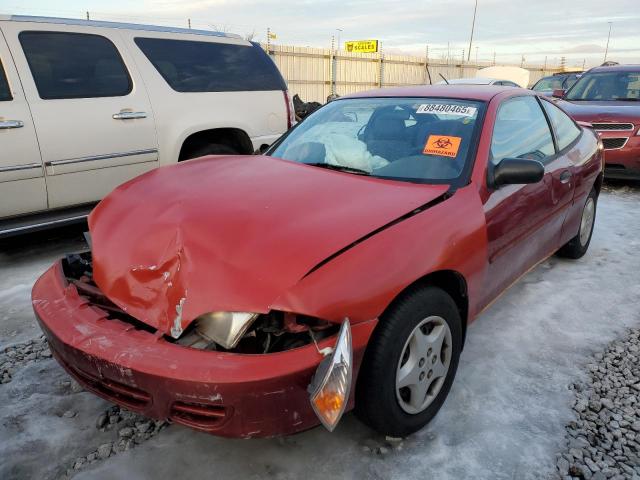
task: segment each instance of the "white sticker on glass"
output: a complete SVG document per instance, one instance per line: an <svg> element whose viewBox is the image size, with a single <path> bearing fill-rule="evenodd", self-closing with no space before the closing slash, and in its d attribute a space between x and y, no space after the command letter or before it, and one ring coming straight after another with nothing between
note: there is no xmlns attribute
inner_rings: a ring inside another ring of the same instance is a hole
<svg viewBox="0 0 640 480"><path fill-rule="evenodd" d="M470 117L475 116L477 109L476 107L453 104L435 103L428 104L420 104L415 113L420 114L426 113L430 114L447 115Z"/></svg>

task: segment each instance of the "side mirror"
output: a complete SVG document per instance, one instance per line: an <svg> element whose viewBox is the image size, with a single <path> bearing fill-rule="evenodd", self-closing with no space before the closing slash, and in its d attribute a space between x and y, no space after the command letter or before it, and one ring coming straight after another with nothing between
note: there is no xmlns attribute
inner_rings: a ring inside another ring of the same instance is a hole
<svg viewBox="0 0 640 480"><path fill-rule="evenodd" d="M564 89L554 89L552 95L553 97L563 99L566 93L566 90Z"/></svg>
<svg viewBox="0 0 640 480"><path fill-rule="evenodd" d="M489 185L495 188L505 185L512 184L527 184L536 183L542 180L545 172L545 168L543 164L537 160L533 160L517 158L505 158L489 170Z"/></svg>

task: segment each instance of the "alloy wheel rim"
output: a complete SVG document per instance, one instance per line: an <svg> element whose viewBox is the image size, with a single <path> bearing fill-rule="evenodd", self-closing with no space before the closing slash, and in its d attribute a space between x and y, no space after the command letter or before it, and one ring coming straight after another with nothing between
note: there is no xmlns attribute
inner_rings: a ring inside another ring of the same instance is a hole
<svg viewBox="0 0 640 480"><path fill-rule="evenodd" d="M431 316L422 320L413 330L405 342L398 364L396 374L396 395L399 405L406 413L413 414L421 413L434 401L444 384L451 363L452 349L451 331L447 323L441 316Z"/></svg>
<svg viewBox="0 0 640 480"><path fill-rule="evenodd" d="M592 230L594 222L595 214L595 204L594 199L590 197L587 201L584 208L581 221L579 238L582 246L586 245L590 237Z"/></svg>

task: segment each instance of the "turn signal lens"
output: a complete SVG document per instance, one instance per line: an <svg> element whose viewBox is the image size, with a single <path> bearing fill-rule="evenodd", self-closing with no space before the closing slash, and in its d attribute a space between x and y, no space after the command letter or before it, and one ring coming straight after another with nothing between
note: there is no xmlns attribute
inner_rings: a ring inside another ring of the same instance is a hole
<svg viewBox="0 0 640 480"><path fill-rule="evenodd" d="M329 431L333 431L345 410L348 401L352 377L352 341L349 320L345 319L341 327L333 353L322 360L309 386L310 398L312 407L321 422Z"/></svg>

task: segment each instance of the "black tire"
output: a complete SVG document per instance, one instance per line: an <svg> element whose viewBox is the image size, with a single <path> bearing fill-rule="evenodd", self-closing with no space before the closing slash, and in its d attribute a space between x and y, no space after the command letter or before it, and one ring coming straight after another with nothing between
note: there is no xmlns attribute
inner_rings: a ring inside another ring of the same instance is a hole
<svg viewBox="0 0 640 480"><path fill-rule="evenodd" d="M597 209L597 203L598 197L597 192L594 187L591 191L583 207L583 216L590 201L593 201L593 214L588 238L584 239L581 239L582 222L578 229L577 234L568 242L558 250L557 255L563 257L573 259L578 259L585 255L589 247L593 232Z"/></svg>
<svg viewBox="0 0 640 480"><path fill-rule="evenodd" d="M239 153L234 148L224 144L217 144L209 144L189 151L181 161L193 159L209 155L235 155Z"/></svg>
<svg viewBox="0 0 640 480"><path fill-rule="evenodd" d="M462 344L462 326L460 314L454 300L440 288L429 286L413 289L396 301L394 305L383 315L368 345L359 374L356 390L355 414L366 424L381 434L396 437L404 437L419 430L435 417L447 397L457 370ZM413 414L407 413L400 405L396 391L396 373L405 344L416 327L426 318L431 316L438 316L445 320L451 332L451 361L440 390L432 401L423 411Z"/></svg>

